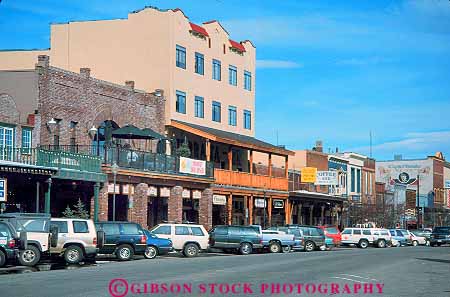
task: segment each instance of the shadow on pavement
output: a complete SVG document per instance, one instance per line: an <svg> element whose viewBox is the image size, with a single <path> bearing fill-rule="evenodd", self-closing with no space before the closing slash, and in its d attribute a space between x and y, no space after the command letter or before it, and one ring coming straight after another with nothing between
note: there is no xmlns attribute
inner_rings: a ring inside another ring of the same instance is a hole
<svg viewBox="0 0 450 297"><path fill-rule="evenodd" d="M425 258L424 258L415 258L418 260L428 261L442 263L449 263L450 265L450 260L442 259Z"/></svg>

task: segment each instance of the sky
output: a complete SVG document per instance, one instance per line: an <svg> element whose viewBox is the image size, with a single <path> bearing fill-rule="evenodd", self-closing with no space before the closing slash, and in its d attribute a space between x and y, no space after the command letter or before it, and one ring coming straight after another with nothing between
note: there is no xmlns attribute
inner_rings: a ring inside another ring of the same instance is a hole
<svg viewBox="0 0 450 297"><path fill-rule="evenodd" d="M396 1L378 0L333 1L267 0L191 0L187 1L165 0L156 1L144 0L2 0L0 4L0 49L18 49L49 48L49 23L82 20L125 18L128 12L148 6L163 8L181 8L191 21L199 23L214 19L219 20L235 40L251 40L257 49L255 137L294 150L312 148L317 140L322 140L325 151L351 151L370 155L370 133L372 137L372 156L379 160L393 159L394 154L401 154L405 158L422 158L441 150L450 161L450 81L450 0L400 0Z"/></svg>

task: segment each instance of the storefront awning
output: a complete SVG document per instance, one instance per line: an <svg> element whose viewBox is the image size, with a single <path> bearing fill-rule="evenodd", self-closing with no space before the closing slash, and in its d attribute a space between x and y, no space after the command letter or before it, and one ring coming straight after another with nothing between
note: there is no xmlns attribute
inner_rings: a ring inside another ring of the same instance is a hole
<svg viewBox="0 0 450 297"><path fill-rule="evenodd" d="M39 166L17 162L2 160L0 160L0 172L11 173L35 174L40 175L51 175L57 172L59 168L51 167Z"/></svg>
<svg viewBox="0 0 450 297"><path fill-rule="evenodd" d="M170 126L208 139L217 142L224 143L232 145L266 153L271 153L282 156L294 155L294 152L287 150L282 147L276 146L266 142L257 139L253 137L234 133L216 129L179 121L172 120Z"/></svg>
<svg viewBox="0 0 450 297"><path fill-rule="evenodd" d="M289 196L290 200L305 200L303 199L312 200L319 200L341 202L349 200L348 199L348 198L340 196L336 196L328 194L315 192L312 192L304 190L299 190L295 191L290 191Z"/></svg>

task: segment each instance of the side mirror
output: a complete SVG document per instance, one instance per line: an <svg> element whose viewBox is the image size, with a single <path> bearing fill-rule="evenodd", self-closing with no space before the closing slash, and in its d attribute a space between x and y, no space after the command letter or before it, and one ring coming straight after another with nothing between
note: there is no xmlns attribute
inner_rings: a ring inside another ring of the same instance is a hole
<svg viewBox="0 0 450 297"><path fill-rule="evenodd" d="M21 231L19 237L19 249L21 250L25 250L27 247L27 233L25 231Z"/></svg>
<svg viewBox="0 0 450 297"><path fill-rule="evenodd" d="M97 248L102 248L104 246L105 242L105 232L103 231L97 231Z"/></svg>
<svg viewBox="0 0 450 297"><path fill-rule="evenodd" d="M51 226L50 229L50 246L53 247L57 247L58 243L58 235L59 231L57 226Z"/></svg>

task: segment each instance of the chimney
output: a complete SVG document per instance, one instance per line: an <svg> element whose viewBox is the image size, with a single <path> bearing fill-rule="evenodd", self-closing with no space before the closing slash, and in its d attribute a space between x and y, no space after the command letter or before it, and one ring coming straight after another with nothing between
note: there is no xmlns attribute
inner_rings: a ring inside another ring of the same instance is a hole
<svg viewBox="0 0 450 297"><path fill-rule="evenodd" d="M37 66L40 67L48 68L49 67L49 63L50 59L48 55L39 55L38 57L38 61Z"/></svg>
<svg viewBox="0 0 450 297"><path fill-rule="evenodd" d="M135 86L135 82L133 81L125 81L125 86L131 89L132 90L134 90Z"/></svg>
<svg viewBox="0 0 450 297"><path fill-rule="evenodd" d="M323 152L323 144L321 140L317 140L316 142L315 149L317 152Z"/></svg>
<svg viewBox="0 0 450 297"><path fill-rule="evenodd" d="M90 70L91 72L90 68L80 68L80 74L86 78L89 78L90 76Z"/></svg>

